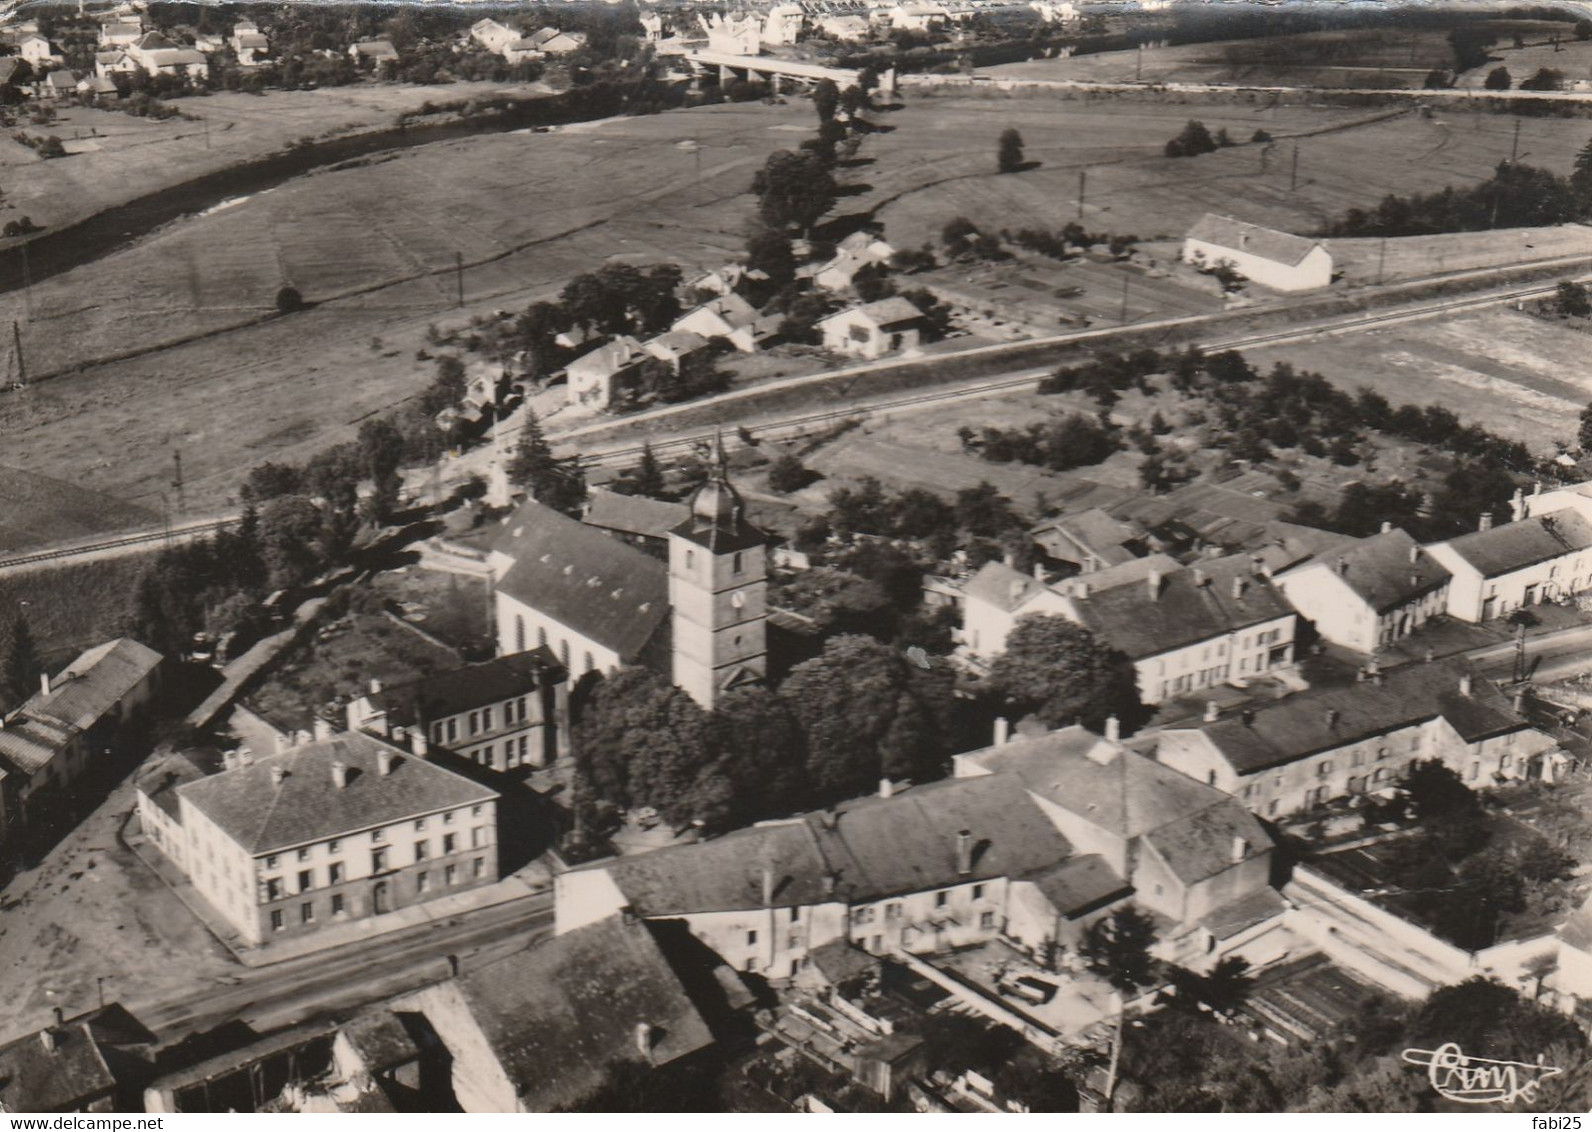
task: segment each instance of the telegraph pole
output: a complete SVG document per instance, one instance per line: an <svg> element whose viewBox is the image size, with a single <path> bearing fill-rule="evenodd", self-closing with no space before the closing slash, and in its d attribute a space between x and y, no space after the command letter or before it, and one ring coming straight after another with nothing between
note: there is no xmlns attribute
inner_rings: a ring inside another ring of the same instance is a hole
<svg viewBox="0 0 1592 1132"><path fill-rule="evenodd" d="M179 514L185 513L185 501L181 459L179 450L173 449L174 476L172 484L177 498L177 510Z"/></svg>
<svg viewBox="0 0 1592 1132"><path fill-rule="evenodd" d="M1295 191L1297 184L1297 178L1299 153L1297 141L1293 149L1290 182L1290 192Z"/></svg>
<svg viewBox="0 0 1592 1132"><path fill-rule="evenodd" d="M463 272L464 268L462 251L456 251L456 273L457 307L462 308L464 304Z"/></svg>
<svg viewBox="0 0 1592 1132"><path fill-rule="evenodd" d="M1084 216L1084 206L1086 187L1087 169L1080 169L1079 174L1078 208L1077 213L1077 220L1081 223Z"/></svg>
<svg viewBox="0 0 1592 1132"><path fill-rule="evenodd" d="M1514 124L1513 138L1510 162L1511 166L1515 164L1518 158L1518 147L1521 123L1517 117Z"/></svg>
<svg viewBox="0 0 1592 1132"><path fill-rule="evenodd" d="M1127 320L1129 288L1131 277L1124 269L1123 289L1119 322L1125 326Z"/></svg>
<svg viewBox="0 0 1592 1132"><path fill-rule="evenodd" d="M13 325L13 336L18 374L18 387L24 391L27 387L27 375L21 341L19 324L14 320Z"/></svg>
<svg viewBox="0 0 1592 1132"><path fill-rule="evenodd" d="M1383 236L1380 243L1377 279L1377 285L1382 285L1384 277L1385 258L1387 247L1387 237Z"/></svg>

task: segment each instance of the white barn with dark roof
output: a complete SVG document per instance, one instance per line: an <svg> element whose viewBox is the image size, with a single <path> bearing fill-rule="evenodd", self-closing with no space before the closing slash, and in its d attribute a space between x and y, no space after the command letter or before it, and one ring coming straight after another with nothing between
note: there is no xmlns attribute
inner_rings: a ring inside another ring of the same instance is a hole
<svg viewBox="0 0 1592 1132"><path fill-rule="evenodd" d="M1318 241L1209 212L1199 220L1185 237L1181 258L1186 262L1213 266L1225 259L1249 280L1279 291L1301 291L1326 287L1332 282L1333 260L1326 248Z"/></svg>

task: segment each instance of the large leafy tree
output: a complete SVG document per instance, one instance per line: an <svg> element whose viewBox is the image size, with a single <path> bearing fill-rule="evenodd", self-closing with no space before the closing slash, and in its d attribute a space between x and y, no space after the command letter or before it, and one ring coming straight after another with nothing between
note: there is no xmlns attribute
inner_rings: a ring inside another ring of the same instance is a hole
<svg viewBox="0 0 1592 1132"><path fill-rule="evenodd" d="M43 667L31 628L25 614L19 608L0 624L0 709L12 707L26 700L37 687Z"/></svg>
<svg viewBox="0 0 1592 1132"><path fill-rule="evenodd" d="M752 187L759 199L759 213L765 224L779 231L794 229L806 233L833 206L837 193L836 183L822 159L814 154L780 150L770 155L763 168L755 174Z"/></svg>
<svg viewBox="0 0 1592 1132"><path fill-rule="evenodd" d="M1139 707L1135 673L1128 659L1073 622L1057 615L1031 615L1019 618L1007 639L1006 650L996 658L990 673L990 684L1015 712L1036 714L1051 728L1080 722L1098 727L1108 715L1131 716Z"/></svg>
<svg viewBox="0 0 1592 1132"><path fill-rule="evenodd" d="M766 688L750 687L731 691L718 700L709 719L710 744L720 755L720 766L734 788L736 817L749 822L805 808L808 796L805 767L806 751L800 724L788 701Z"/></svg>
<svg viewBox="0 0 1592 1132"><path fill-rule="evenodd" d="M939 705L948 689L933 685L931 676L913 668L898 651L868 636L842 635L827 640L822 655L794 667L779 692L802 723L807 745L807 779L816 801L831 802L874 790L881 777L925 779L939 775L947 753Z"/></svg>

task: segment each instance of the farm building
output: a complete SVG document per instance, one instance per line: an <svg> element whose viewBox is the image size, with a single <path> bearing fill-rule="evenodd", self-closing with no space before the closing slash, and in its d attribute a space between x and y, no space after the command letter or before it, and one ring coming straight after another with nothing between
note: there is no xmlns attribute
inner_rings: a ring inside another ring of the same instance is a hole
<svg viewBox="0 0 1592 1132"><path fill-rule="evenodd" d="M1447 613L1461 620L1475 622L1492 620L1516 609L1592 589L1592 522L1571 508L1484 529L1424 548L1454 576L1448 591Z"/></svg>
<svg viewBox="0 0 1592 1132"><path fill-rule="evenodd" d="M1181 258L1188 263L1211 266L1225 260L1249 280L1275 290L1300 291L1329 286L1332 278L1333 260L1323 245L1307 238L1218 215L1207 213L1189 232L1185 239Z"/></svg>
<svg viewBox="0 0 1592 1132"><path fill-rule="evenodd" d="M898 296L841 311L818 322L825 349L841 354L871 360L893 352L916 349L920 343L922 312L908 300Z"/></svg>
<svg viewBox="0 0 1592 1132"><path fill-rule="evenodd" d="M1433 616L1446 612L1451 575L1448 570L1401 529L1392 528L1276 574L1276 583L1302 616L1312 619L1321 638L1366 654L1408 636Z"/></svg>

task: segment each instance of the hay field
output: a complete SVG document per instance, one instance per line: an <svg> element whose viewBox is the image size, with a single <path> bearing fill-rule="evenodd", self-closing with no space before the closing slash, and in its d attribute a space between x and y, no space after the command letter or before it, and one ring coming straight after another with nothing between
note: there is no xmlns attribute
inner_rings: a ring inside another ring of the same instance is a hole
<svg viewBox="0 0 1592 1132"><path fill-rule="evenodd" d="M1291 231L1316 231L1349 208L1373 205L1388 193L1406 194L1480 182L1512 151L1515 119L1449 108L1428 119L1411 110L1386 119L1365 110L1266 106L1263 101L1226 105L1072 100L1043 93L946 93L917 98L889 121L900 128L867 143L878 164L865 170L874 192L857 199L853 207L877 205L893 242L919 244L957 214L996 228L1029 225L1060 226L1077 215L1079 171L1087 170L1084 222L1091 230L1178 238L1204 211L1219 211ZM1592 132L1592 123L1573 119L1521 119L1519 150L1534 164L1565 174ZM1269 144L1242 144L1195 158L1165 158L1162 146L1192 117L1245 142L1260 128L1276 139ZM995 175L993 140L1008 125L1022 132L1027 158L1042 164L1018 175ZM1297 183L1291 188L1294 148L1299 153Z"/></svg>
<svg viewBox="0 0 1592 1132"><path fill-rule="evenodd" d="M1394 403L1441 404L1467 422L1475 422L1529 446L1538 453L1551 454L1556 440L1574 443L1577 415L1592 397L1592 371L1585 363L1592 335L1502 307L1481 312L1469 312L1451 319L1413 322L1365 333L1245 352L1251 363L1268 368L1279 359L1320 373L1349 390L1363 384L1372 386Z"/></svg>
<svg viewBox="0 0 1592 1132"><path fill-rule="evenodd" d="M233 92L170 100L172 105L200 120L154 121L114 111L72 106L59 111L56 122L43 127L24 122L21 127L26 134L60 136L72 155L47 161L6 134L0 138L0 175L7 207L0 220L26 214L40 225L59 226L103 209L281 149L302 139L323 139L394 125L399 113L417 109L423 103L504 93L522 95L545 92L543 84L456 83L441 88L394 84L366 84L309 91L274 91L260 96Z"/></svg>
<svg viewBox="0 0 1592 1132"><path fill-rule="evenodd" d="M0 556L7 556L33 548L122 531L147 529L161 523L158 500L154 509L136 506L113 497L84 490L75 484L14 467L0 466Z"/></svg>

